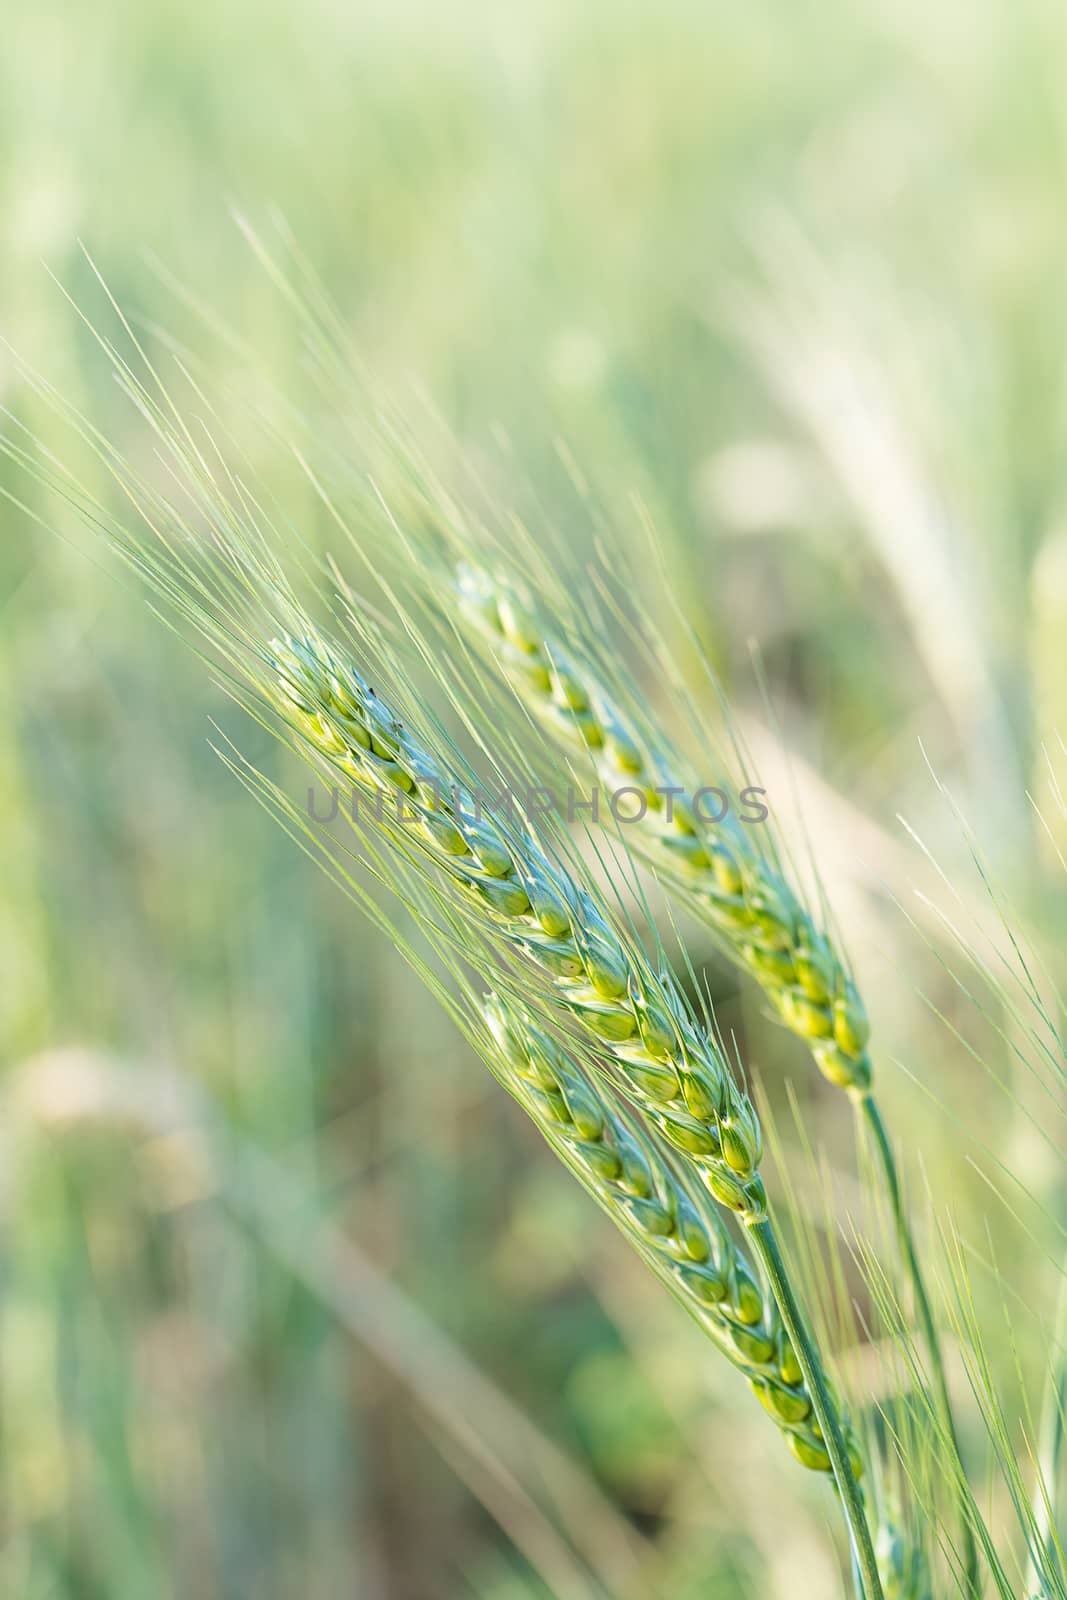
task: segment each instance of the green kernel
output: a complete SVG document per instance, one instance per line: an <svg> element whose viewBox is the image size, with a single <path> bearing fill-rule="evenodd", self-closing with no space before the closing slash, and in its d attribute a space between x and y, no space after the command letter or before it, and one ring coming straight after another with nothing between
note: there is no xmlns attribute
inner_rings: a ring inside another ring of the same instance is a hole
<svg viewBox="0 0 1067 1600"><path fill-rule="evenodd" d="M739 865L726 847L720 844L715 844L710 847L711 863L717 884L722 891L732 896L741 896L743 891L743 878Z"/></svg>
<svg viewBox="0 0 1067 1600"><path fill-rule="evenodd" d="M565 1095L573 1123L584 1140L596 1140L602 1137L604 1129L604 1115L596 1103L582 1088L566 1086Z"/></svg>
<svg viewBox="0 0 1067 1600"><path fill-rule="evenodd" d="M718 1108L718 1096L711 1085L701 1076L694 1072L686 1072L681 1075L681 1089L687 1108L692 1116L703 1121L709 1121L716 1116Z"/></svg>
<svg viewBox="0 0 1067 1600"><path fill-rule="evenodd" d="M562 980L576 980L582 977L584 970L581 958L573 945L566 941L532 938L524 941L524 945L531 955L552 977Z"/></svg>
<svg viewBox="0 0 1067 1600"><path fill-rule="evenodd" d="M650 1055L658 1059L670 1058L674 1053L677 1046L676 1034L672 1023L662 1012L641 1007L638 1018L641 1038L645 1048Z"/></svg>
<svg viewBox="0 0 1067 1600"><path fill-rule="evenodd" d="M679 1082L676 1070L670 1066L646 1062L627 1062L626 1067L627 1075L644 1094L657 1102L668 1103L676 1099L679 1092Z"/></svg>
<svg viewBox="0 0 1067 1600"><path fill-rule="evenodd" d="M752 1387L766 1410L778 1421L788 1425L796 1425L806 1421L811 1414L812 1408L810 1399L804 1391L786 1388L768 1380L760 1380L752 1383Z"/></svg>
<svg viewBox="0 0 1067 1600"><path fill-rule="evenodd" d="M778 1369L780 1377L786 1385L795 1387L801 1384L803 1380L802 1370L788 1335L782 1330L779 1337Z"/></svg>
<svg viewBox="0 0 1067 1600"><path fill-rule="evenodd" d="M702 1174L703 1179L714 1198L729 1209L743 1213L749 1209L749 1200L745 1185L729 1171L719 1166L706 1168Z"/></svg>
<svg viewBox="0 0 1067 1600"><path fill-rule="evenodd" d="M583 1163L600 1180L611 1183L618 1181L623 1171L622 1163L617 1153L605 1144L583 1143L576 1146L576 1151Z"/></svg>
<svg viewBox="0 0 1067 1600"><path fill-rule="evenodd" d="M743 949L743 954L746 961L757 973L782 985L792 985L795 980L795 970L792 958L787 951L765 948L755 944L748 944Z"/></svg>
<svg viewBox="0 0 1067 1600"><path fill-rule="evenodd" d="M606 1005L599 1006L584 1002L575 1002L575 1009L590 1028L600 1037L609 1042L622 1043L633 1037L637 1030L636 1020L629 1011Z"/></svg>
<svg viewBox="0 0 1067 1600"><path fill-rule="evenodd" d="M570 1124L571 1118L565 1099L558 1089L548 1089L532 1087L529 1092L531 1101L542 1118L560 1124Z"/></svg>
<svg viewBox="0 0 1067 1600"><path fill-rule="evenodd" d="M661 841L673 858L678 860L688 868L697 872L703 872L710 864L710 857L703 843L693 834L685 834L678 836L665 835Z"/></svg>
<svg viewBox="0 0 1067 1600"><path fill-rule="evenodd" d="M539 650L541 641L539 631L533 618L513 597L505 595L498 599L498 609L500 625L507 639L520 650L527 654L533 654Z"/></svg>
<svg viewBox="0 0 1067 1600"><path fill-rule="evenodd" d="M808 1039L829 1038L834 1034L834 1018L828 1007L813 1000L799 990L786 990L781 997L781 1010L786 1023L795 1032Z"/></svg>
<svg viewBox="0 0 1067 1600"><path fill-rule="evenodd" d="M607 733L607 746L608 752L616 768L625 774L636 775L642 773L646 765L639 747L620 730L613 728Z"/></svg>
<svg viewBox="0 0 1067 1600"><path fill-rule="evenodd" d="M674 1219L670 1211L658 1201L640 1198L625 1200L626 1208L642 1231L654 1237L667 1238L672 1237L674 1230Z"/></svg>
<svg viewBox="0 0 1067 1600"><path fill-rule="evenodd" d="M757 1326L763 1321L764 1311L763 1298L759 1288L738 1257L735 1270L735 1298L737 1314L741 1322L750 1326Z"/></svg>
<svg viewBox="0 0 1067 1600"><path fill-rule="evenodd" d="M562 903L550 897L535 886L531 898L538 921L546 933L555 938L563 938L570 933L570 920Z"/></svg>
<svg viewBox="0 0 1067 1600"><path fill-rule="evenodd" d="M422 816L420 820L423 829L431 839L435 845L449 855L458 856L468 853L468 847L462 835L452 822L444 817L430 814Z"/></svg>
<svg viewBox="0 0 1067 1600"><path fill-rule="evenodd" d="M659 1113L659 1120L665 1134L672 1143L689 1154L700 1156L719 1156L721 1152L718 1137L714 1130L703 1125L694 1119L685 1117L680 1113Z"/></svg>
<svg viewBox="0 0 1067 1600"><path fill-rule="evenodd" d="M872 1080L872 1068L869 1055L865 1052L856 1056L847 1053L834 1044L829 1043L814 1047L813 1053L820 1070L829 1081L842 1089L865 1090L869 1088Z"/></svg>
<svg viewBox="0 0 1067 1600"><path fill-rule="evenodd" d="M720 1123L720 1130L723 1156L735 1173L744 1177L754 1174L761 1155L761 1142L756 1121L753 1115L743 1112L737 1115L723 1118Z"/></svg>
<svg viewBox="0 0 1067 1600"><path fill-rule="evenodd" d="M794 962L798 979L805 994L809 999L820 1004L827 1004L831 998L831 986L832 970L830 961L824 952L812 946L802 945L794 951Z"/></svg>
<svg viewBox="0 0 1067 1600"><path fill-rule="evenodd" d="M371 736L369 730L363 722L355 717L345 718L344 726L345 736L351 746L364 750L369 750L371 745Z"/></svg>
<svg viewBox="0 0 1067 1600"><path fill-rule="evenodd" d="M487 874L497 878L507 878L512 874L514 864L510 853L502 841L483 824L471 824L465 829L468 842Z"/></svg>
<svg viewBox="0 0 1067 1600"><path fill-rule="evenodd" d="M727 1285L723 1277L712 1268L683 1265L677 1268L677 1275L688 1291L704 1303L710 1305L720 1305L726 1297Z"/></svg>
<svg viewBox="0 0 1067 1600"><path fill-rule="evenodd" d="M590 708L589 696L583 684L574 672L564 663L560 662L554 665L552 673L552 691L560 706L575 712L587 713Z"/></svg>
<svg viewBox="0 0 1067 1600"><path fill-rule="evenodd" d="M508 919L523 916L531 909L529 899L521 885L489 880L476 879L472 885L494 911Z"/></svg>
<svg viewBox="0 0 1067 1600"><path fill-rule="evenodd" d="M621 950L610 948L607 944L597 941L586 946L584 952L586 969L591 985L604 1000L615 1000L626 994L628 987L628 965Z"/></svg>
<svg viewBox="0 0 1067 1600"><path fill-rule="evenodd" d="M680 1240L691 1260L698 1263L705 1263L711 1259L711 1246L704 1226L688 1202L683 1198L679 1203L677 1228Z"/></svg>
<svg viewBox="0 0 1067 1600"><path fill-rule="evenodd" d="M620 1155L622 1160L624 1181L631 1194L638 1198L645 1199L651 1196L653 1192L652 1175L644 1155L628 1136L622 1136L619 1141Z"/></svg>
<svg viewBox="0 0 1067 1600"><path fill-rule="evenodd" d="M853 985L847 983L843 994L834 1003L834 1035L840 1048L851 1055L860 1055L867 1045L870 1035L870 1027L866 1012Z"/></svg>
<svg viewBox="0 0 1067 1600"><path fill-rule="evenodd" d="M765 1366L773 1355L773 1343L766 1335L755 1333L750 1329L738 1326L731 1322L726 1322L724 1326L729 1342L744 1360L754 1365Z"/></svg>
<svg viewBox="0 0 1067 1600"><path fill-rule="evenodd" d="M536 916L543 930L553 938L563 938L570 934L571 926L570 914L562 897L552 882L544 875L535 869L526 875L526 887Z"/></svg>
<svg viewBox="0 0 1067 1600"><path fill-rule="evenodd" d="M390 760L395 759L399 751L399 742L393 733L376 721L369 729L370 737L370 748L373 754L383 759Z"/></svg>
<svg viewBox="0 0 1067 1600"><path fill-rule="evenodd" d="M788 1445L799 1462L810 1470L828 1472L832 1470L832 1464L824 1445L800 1434L788 1433L786 1436Z"/></svg>
<svg viewBox="0 0 1067 1600"><path fill-rule="evenodd" d="M416 789L416 783L413 777L402 767L394 761L387 759L382 759L380 766L380 770L384 777L397 789L405 794L412 794ZM411 820L410 813L405 820Z"/></svg>

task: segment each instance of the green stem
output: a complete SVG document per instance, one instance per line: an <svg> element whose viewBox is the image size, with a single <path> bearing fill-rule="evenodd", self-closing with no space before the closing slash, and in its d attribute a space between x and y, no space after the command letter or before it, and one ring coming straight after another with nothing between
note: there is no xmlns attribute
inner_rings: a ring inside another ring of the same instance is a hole
<svg viewBox="0 0 1067 1600"><path fill-rule="evenodd" d="M1044 1584L1055 1578L1063 1579L1062 1547L1057 1531L1058 1486L1065 1441L1065 1408L1067 1404L1067 1360L1064 1353L1064 1343L1067 1336L1067 1275L1061 1281L1056 1314L1053 1360L1055 1365L1045 1396L1039 1435L1037 1482L1033 1497L1035 1525L1035 1539L1030 1558L1028 1574L1028 1590L1044 1593Z"/></svg>
<svg viewBox="0 0 1067 1600"><path fill-rule="evenodd" d="M768 1219L748 1224L754 1247L766 1272L779 1312L803 1373L827 1451L850 1531L853 1554L861 1576L865 1600L884 1600L861 1491L850 1459L838 1416L821 1362L792 1287L773 1226Z"/></svg>
<svg viewBox="0 0 1067 1600"><path fill-rule="evenodd" d="M896 1159L876 1100L869 1092L854 1098L874 1139L893 1215L899 1246L911 1280L916 1310L928 1349L935 1389L943 1416L943 1422L961 1474L965 1477L961 1448L956 1428L940 1342L902 1195ZM978 1566L978 1551L968 1501L965 1497L963 1507L963 1552L968 1594L975 1600L979 1600L981 1589Z"/></svg>
<svg viewBox="0 0 1067 1600"><path fill-rule="evenodd" d="M858 1562L854 1541L851 1548L851 1558L850 1565L855 1596L860 1600L865 1600L863 1579Z"/></svg>

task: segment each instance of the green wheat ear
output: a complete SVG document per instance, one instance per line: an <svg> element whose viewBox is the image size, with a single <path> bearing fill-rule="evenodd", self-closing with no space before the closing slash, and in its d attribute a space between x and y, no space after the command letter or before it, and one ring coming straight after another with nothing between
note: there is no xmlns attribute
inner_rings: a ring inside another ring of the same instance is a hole
<svg viewBox="0 0 1067 1600"><path fill-rule="evenodd" d="M491 1065L574 1174L686 1306L725 1357L746 1377L751 1388L782 1432L795 1458L810 1469L829 1473L833 1469L802 1371L773 1301L762 1287L758 1272L712 1207L702 1203L630 1120L623 1118L603 1090L517 1007L493 993L483 1002L492 1050ZM862 1474L862 1459L847 1420L842 1419L855 1475Z"/></svg>
<svg viewBox="0 0 1067 1600"><path fill-rule="evenodd" d="M516 692L567 752L588 754L600 782L609 794L625 787L639 790L647 810L626 835L637 852L647 855L661 873L686 891L727 952L755 976L783 1023L805 1041L824 1075L837 1086L862 1093L870 1087L869 1023L863 1002L828 934L820 930L773 862L753 845L751 833L731 812L713 826L702 819L690 800L699 786L678 767L665 746L654 748L588 664L547 632L515 584L464 562L456 568L455 584L462 614L475 625Z"/></svg>
<svg viewBox="0 0 1067 1600"><path fill-rule="evenodd" d="M616 1078L668 1141L691 1160L714 1198L750 1223L765 1219L768 1201L759 1168L763 1142L757 1113L711 1038L697 1026L670 975L654 969L614 925L588 888L542 849L528 830L496 823L443 760L421 745L372 688L318 635L274 641L272 648L282 707L314 749L372 798L404 796L392 814L403 843L491 921L498 935L541 971L585 1034L611 1062Z"/></svg>

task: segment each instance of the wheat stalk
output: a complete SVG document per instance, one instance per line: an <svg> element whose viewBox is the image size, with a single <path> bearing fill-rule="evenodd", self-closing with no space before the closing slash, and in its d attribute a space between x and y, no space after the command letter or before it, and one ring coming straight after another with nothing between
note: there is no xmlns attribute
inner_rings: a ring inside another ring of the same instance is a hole
<svg viewBox="0 0 1067 1600"><path fill-rule="evenodd" d="M713 824L701 816L694 799L700 788L662 741L651 741L582 657L546 630L528 599L513 582L464 561L456 565L453 584L460 614L469 620L516 694L567 753L586 755L607 795L634 790L643 804L626 831L629 844L684 894L733 960L754 976L781 1022L806 1044L824 1077L848 1093L872 1138L930 1356L939 1403L956 1457L960 1450L939 1336L904 1203L895 1156L873 1089L869 1021L863 1001L830 937L818 926L773 860L753 843L753 827L741 823L730 810ZM968 1517L964 1520L965 1560L971 1594L978 1594L977 1544Z"/></svg>
<svg viewBox="0 0 1067 1600"><path fill-rule="evenodd" d="M881 1587L857 1472L818 1353L808 1330L768 1214L766 1190L759 1170L761 1138L758 1116L708 1034L700 1028L668 972L656 972L614 925L589 889L543 851L527 827L497 825L482 815L477 794L464 787L449 764L420 744L356 670L318 634L310 631L271 642L278 707L317 754L377 801L375 817L483 916L509 947L530 959L548 979L594 1052L649 1120L690 1163L711 1195L745 1223L809 1393L847 1520L864 1593L871 1600L881 1600ZM381 796L397 799L394 818L382 819Z"/></svg>

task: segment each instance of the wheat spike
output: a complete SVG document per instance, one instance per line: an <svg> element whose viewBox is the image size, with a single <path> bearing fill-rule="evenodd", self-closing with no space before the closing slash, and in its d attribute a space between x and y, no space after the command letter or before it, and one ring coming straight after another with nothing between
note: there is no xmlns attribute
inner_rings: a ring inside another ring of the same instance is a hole
<svg viewBox="0 0 1067 1600"><path fill-rule="evenodd" d="M762 1147L759 1121L749 1097L737 1085L720 1051L695 1019L668 974L655 971L605 914L596 898L557 862L549 859L526 828L499 826L480 812L476 794L455 784L452 774L422 748L359 674L319 637L275 641L271 647L286 711L315 749L371 796L401 797L390 815L407 838L492 918L495 929L546 973L569 1012L612 1061L626 1093L698 1168L703 1181L717 1200L752 1223L766 1217L767 1200L759 1165Z"/></svg>
<svg viewBox="0 0 1067 1600"><path fill-rule="evenodd" d="M702 819L693 798L699 791L690 774L679 771L665 748L652 749L590 667L544 630L530 605L511 583L463 562L455 573L462 613L476 624L517 694L569 751L588 752L600 784L611 795L624 788L638 791L645 809L626 835L634 847L696 900L702 913L729 953L757 979L781 1020L808 1045L824 1076L840 1087L863 1093L870 1087L869 1025L864 1005L830 939L817 926L774 864L750 842L751 831L730 812L714 824Z"/></svg>
<svg viewBox="0 0 1067 1600"><path fill-rule="evenodd" d="M796 1357L774 1305L745 1254L713 1208L699 1207L681 1179L564 1051L513 1005L494 994L485 998L484 1009L494 1047L492 1065L500 1077L574 1173L650 1263L668 1282L729 1361L739 1370L782 1431L793 1454L807 1468L828 1472L832 1467ZM848 1435L856 1473L862 1470L854 1439Z"/></svg>

